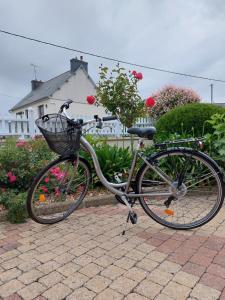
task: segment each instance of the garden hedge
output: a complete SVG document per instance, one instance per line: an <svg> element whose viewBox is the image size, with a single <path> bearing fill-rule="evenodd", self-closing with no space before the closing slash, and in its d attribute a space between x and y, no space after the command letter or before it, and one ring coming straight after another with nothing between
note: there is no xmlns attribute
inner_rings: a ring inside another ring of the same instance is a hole
<svg viewBox="0 0 225 300"><path fill-rule="evenodd" d="M203 135L207 133L212 133L213 131L212 125L206 122L208 120L216 113L220 113L221 114L225 113L225 108L213 104L197 103L190 104L184 105L173 109L165 114L158 120L156 124L157 132L157 136L165 138L172 134L176 133L180 135L185 135L189 134L192 136L198 137Z"/></svg>

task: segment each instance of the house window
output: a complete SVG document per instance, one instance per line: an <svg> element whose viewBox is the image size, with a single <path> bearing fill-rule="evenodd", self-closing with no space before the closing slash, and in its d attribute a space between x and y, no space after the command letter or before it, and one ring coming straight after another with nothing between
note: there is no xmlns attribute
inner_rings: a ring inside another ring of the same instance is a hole
<svg viewBox="0 0 225 300"><path fill-rule="evenodd" d="M18 112L17 114L16 112L16 117L20 117L22 120L23 112Z"/></svg>
<svg viewBox="0 0 225 300"><path fill-rule="evenodd" d="M39 107L38 105L38 114L39 118L43 116L44 116L44 105L40 105Z"/></svg>

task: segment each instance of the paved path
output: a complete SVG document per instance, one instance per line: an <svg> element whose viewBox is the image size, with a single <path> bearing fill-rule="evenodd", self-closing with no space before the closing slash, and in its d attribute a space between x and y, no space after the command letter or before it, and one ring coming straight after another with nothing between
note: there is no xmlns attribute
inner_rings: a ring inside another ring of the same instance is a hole
<svg viewBox="0 0 225 300"><path fill-rule="evenodd" d="M176 231L164 228L143 214L142 210L138 209L139 221L137 225L130 225L125 237L120 235L124 226L126 212L121 205L82 209L76 212L65 221L51 226L42 225L29 221L25 224L17 225L11 225L7 223L0 223L0 299L42 299L111 300L140 300L153 299L160 300L179 299L225 299L225 209L223 209L215 219L200 229L189 231Z"/></svg>

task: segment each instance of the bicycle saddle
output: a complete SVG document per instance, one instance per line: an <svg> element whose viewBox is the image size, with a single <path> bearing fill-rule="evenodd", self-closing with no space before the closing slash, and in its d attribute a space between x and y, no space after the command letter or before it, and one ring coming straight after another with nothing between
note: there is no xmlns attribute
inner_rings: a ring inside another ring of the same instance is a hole
<svg viewBox="0 0 225 300"><path fill-rule="evenodd" d="M156 132L156 128L155 127L141 128L136 128L132 127L130 128L129 128L127 132L130 134L135 134L142 138L146 138L151 140Z"/></svg>

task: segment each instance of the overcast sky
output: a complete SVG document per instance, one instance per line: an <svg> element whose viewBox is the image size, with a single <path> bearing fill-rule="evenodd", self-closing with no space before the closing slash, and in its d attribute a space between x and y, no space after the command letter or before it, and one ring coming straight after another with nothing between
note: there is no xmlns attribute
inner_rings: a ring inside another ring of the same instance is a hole
<svg viewBox="0 0 225 300"><path fill-rule="evenodd" d="M40 0L36 1L26 0L15 1L9 0L0 0L0 29L32 37L78 49L154 67L194 74L200 76L212 77L225 80L225 0L220 0L116 0L63 0ZM79 54L35 43L0 33L0 113L5 113L30 91L30 82L34 77L31 63L38 65L38 79L45 81L69 69L69 60ZM208 81L167 74L144 69L136 69L142 72L144 77L139 86L141 95L147 97L166 84L174 84L178 86L193 88L206 103L210 101L210 82ZM88 61L90 74L94 80L98 81L98 67L101 63L105 65L112 66L110 62L84 55L84 60ZM216 83L214 85L214 102L225 102L225 83ZM127 68L133 70L133 67Z"/></svg>

